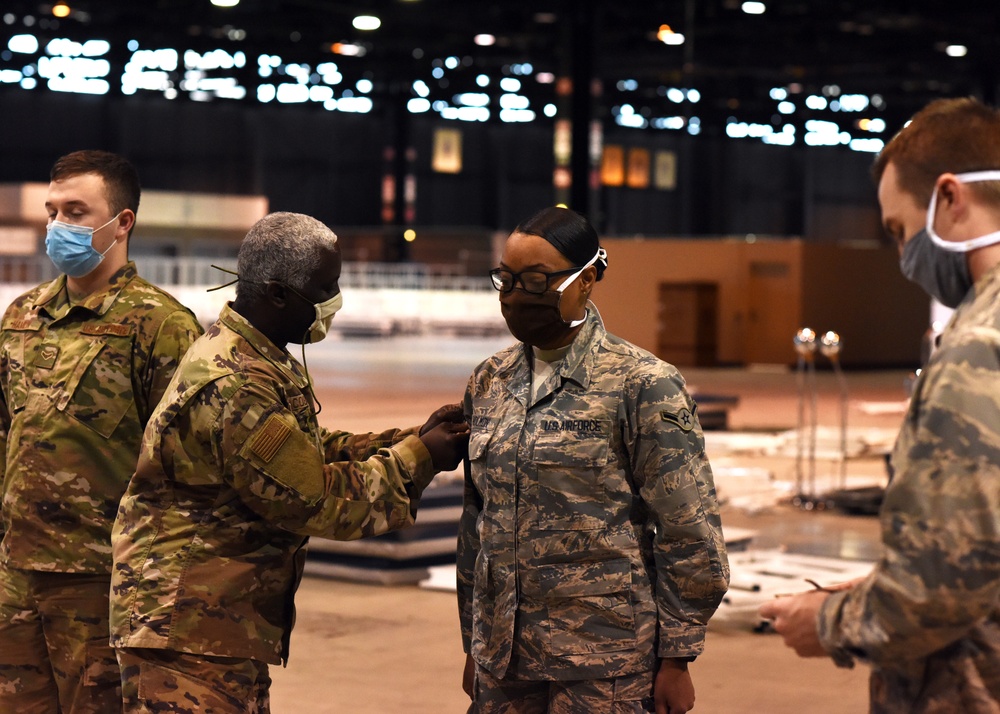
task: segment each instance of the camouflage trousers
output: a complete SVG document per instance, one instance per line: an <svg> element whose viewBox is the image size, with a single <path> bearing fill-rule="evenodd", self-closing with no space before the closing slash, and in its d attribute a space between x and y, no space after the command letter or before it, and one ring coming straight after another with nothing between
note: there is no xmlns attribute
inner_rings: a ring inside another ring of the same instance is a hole
<svg viewBox="0 0 1000 714"><path fill-rule="evenodd" d="M136 648L125 648L117 650L121 673L125 714L148 714L163 712L182 714L267 714L270 710L269 691L271 681L267 664L252 660L181 653L168 650Z"/></svg>
<svg viewBox="0 0 1000 714"><path fill-rule="evenodd" d="M110 647L108 618L110 579L108 575L54 573L19 570L0 564L0 711L21 714L111 714L121 711L120 675L114 653Z"/></svg>
<svg viewBox="0 0 1000 714"><path fill-rule="evenodd" d="M632 714L647 714L655 711L653 697L654 672L646 672L609 679L564 681L498 679L486 670L477 665L474 685L475 699L467 714L579 714L583 713Z"/></svg>

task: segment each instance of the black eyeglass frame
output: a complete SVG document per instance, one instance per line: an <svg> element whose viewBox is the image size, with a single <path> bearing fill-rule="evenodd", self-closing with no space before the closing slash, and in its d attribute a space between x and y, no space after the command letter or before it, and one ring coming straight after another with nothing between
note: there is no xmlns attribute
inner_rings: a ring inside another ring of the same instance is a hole
<svg viewBox="0 0 1000 714"><path fill-rule="evenodd" d="M540 295L548 291L550 282L553 278L574 273L581 270L580 266L548 273L534 270L515 272L502 268L494 268L489 271L491 283L496 290L502 293L510 293L517 287L517 283L521 282L521 288L529 294ZM525 275L537 275L544 276L546 286L540 291L529 289L522 277ZM501 276L504 272L510 276L510 285L509 289L504 289L501 282Z"/></svg>

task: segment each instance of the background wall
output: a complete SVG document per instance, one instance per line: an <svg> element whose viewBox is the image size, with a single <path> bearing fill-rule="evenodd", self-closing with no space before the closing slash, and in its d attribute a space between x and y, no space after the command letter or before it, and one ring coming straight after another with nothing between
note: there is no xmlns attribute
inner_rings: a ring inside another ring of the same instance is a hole
<svg viewBox="0 0 1000 714"><path fill-rule="evenodd" d="M798 240L667 240L603 239L609 254L609 269L593 295L609 330L679 365L794 363L793 335L803 326L820 332L836 330L843 340L842 364L855 367L908 366L919 364L921 338L929 323L930 303L921 290L901 277L895 248L857 245L817 245Z"/></svg>

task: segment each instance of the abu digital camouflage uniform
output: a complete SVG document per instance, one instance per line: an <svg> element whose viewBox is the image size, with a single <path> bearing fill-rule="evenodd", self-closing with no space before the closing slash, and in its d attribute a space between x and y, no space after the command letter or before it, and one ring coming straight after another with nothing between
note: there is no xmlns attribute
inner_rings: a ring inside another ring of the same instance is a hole
<svg viewBox="0 0 1000 714"><path fill-rule="evenodd" d="M412 430L356 435L319 428L306 376L295 361L227 305L219 319L186 355L146 432L136 472L123 499L113 533L114 563L111 618L112 642L116 648L151 648L206 656L250 659L271 664L286 661L293 618L293 597L302 573L308 535L345 540L375 535L413 523L420 494L434 475L430 454Z"/></svg>
<svg viewBox="0 0 1000 714"><path fill-rule="evenodd" d="M712 475L693 403L677 370L649 353L607 333L592 303L586 323L531 404L529 348L519 343L496 354L474 370L464 400L470 426L471 482L467 480L458 551L458 583L461 626L465 650L494 677L518 680L576 680L612 678L656 670L658 657L692 657L702 652L707 624L727 589L729 573Z"/></svg>
<svg viewBox="0 0 1000 714"><path fill-rule="evenodd" d="M4 455L0 462L3 490L0 556L0 710L23 709L23 693L34 701L55 698L54 674L65 711L71 710L69 691L84 685L116 684L118 677L114 654L107 645L107 593L111 563L111 528L121 497L135 467L144 426L165 389L181 356L202 331L192 313L164 292L137 276L134 264L129 262L112 277L107 286L72 304L68 299L65 275L25 293L7 309L0 327L0 442ZM45 602L46 592L59 592L55 602Z"/></svg>
<svg viewBox="0 0 1000 714"><path fill-rule="evenodd" d="M859 586L830 596L819 613L819 639L840 665L851 665L855 658L871 664L871 711L881 714L983 714L1000 712L1000 269L998 265L979 281L959 308L941 337L940 346L918 379L893 453L894 476L887 489L881 511L882 553L871 574Z"/></svg>

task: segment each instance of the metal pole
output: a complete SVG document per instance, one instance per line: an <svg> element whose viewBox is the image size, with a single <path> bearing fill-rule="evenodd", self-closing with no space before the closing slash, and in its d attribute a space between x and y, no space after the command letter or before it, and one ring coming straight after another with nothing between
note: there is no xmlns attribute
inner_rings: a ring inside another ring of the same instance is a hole
<svg viewBox="0 0 1000 714"><path fill-rule="evenodd" d="M842 345L842 341L838 333L829 330L822 337L820 343L820 352L830 360L837 378L840 389L840 424L841 428L840 451L841 455L840 470L840 489L846 488L847 444L848 395L847 382L840 365L839 356Z"/></svg>
<svg viewBox="0 0 1000 714"><path fill-rule="evenodd" d="M811 489L814 488L815 472L816 406L815 362L816 342L816 332L805 326L797 332L793 339L793 343L798 356L799 414L797 434L796 484L798 504L810 507L803 486L804 475L802 466L804 446L804 433L806 428L805 405L807 392L811 393L810 418L811 427L810 436L809 468Z"/></svg>

